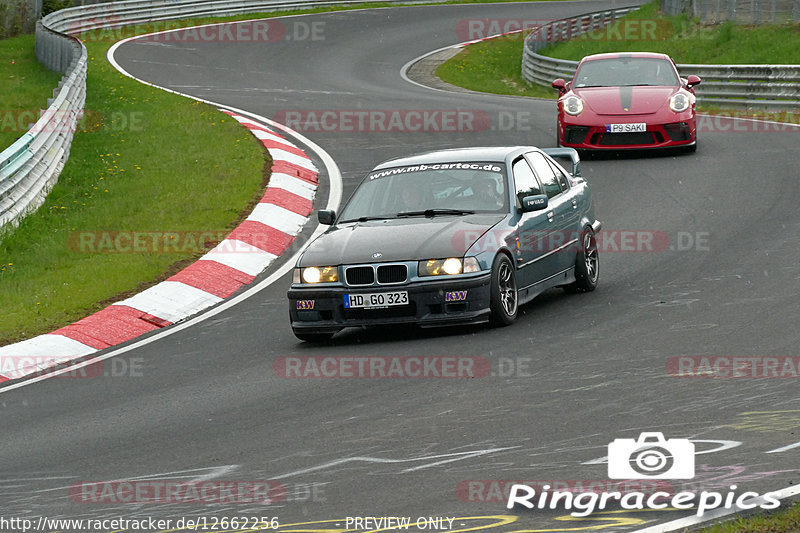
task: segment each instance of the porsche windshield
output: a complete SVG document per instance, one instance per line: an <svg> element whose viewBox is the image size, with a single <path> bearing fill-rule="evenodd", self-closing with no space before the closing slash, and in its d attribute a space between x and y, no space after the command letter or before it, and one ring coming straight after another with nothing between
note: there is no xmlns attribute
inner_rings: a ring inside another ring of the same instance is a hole
<svg viewBox="0 0 800 533"><path fill-rule="evenodd" d="M621 57L619 58L597 59L584 62L576 73L574 80L574 88L617 86L680 86L679 80L672 65L668 60L656 58L643 58Z"/></svg>
<svg viewBox="0 0 800 533"><path fill-rule="evenodd" d="M503 163L485 162L452 162L398 167L371 172L359 186L342 212L339 222L422 216L453 215L487 212L506 212L508 208L508 197Z"/></svg>

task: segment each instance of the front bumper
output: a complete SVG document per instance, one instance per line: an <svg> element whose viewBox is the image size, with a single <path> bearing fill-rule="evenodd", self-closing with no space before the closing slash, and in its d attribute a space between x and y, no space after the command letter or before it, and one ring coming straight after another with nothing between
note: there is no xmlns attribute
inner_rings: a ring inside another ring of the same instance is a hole
<svg viewBox="0 0 800 533"><path fill-rule="evenodd" d="M305 287L293 286L288 292L290 321L293 330L305 332L336 332L345 327L413 323L426 327L430 327L481 322L488 320L490 309L490 271L473 277L427 281L391 287ZM364 294L391 291L408 291L409 303L405 305L373 309L344 309L344 294ZM450 301L446 301L446 293L451 293ZM458 294L454 299L452 292Z"/></svg>
<svg viewBox="0 0 800 533"><path fill-rule="evenodd" d="M606 132L605 125L585 125L570 123L559 123L559 140L563 146L583 150L615 150L664 148L683 147L693 145L696 141L696 127L694 119L664 124L655 124L647 123L647 131L635 133L612 133ZM608 117L608 123L623 122L621 118ZM625 121L631 120L627 116Z"/></svg>

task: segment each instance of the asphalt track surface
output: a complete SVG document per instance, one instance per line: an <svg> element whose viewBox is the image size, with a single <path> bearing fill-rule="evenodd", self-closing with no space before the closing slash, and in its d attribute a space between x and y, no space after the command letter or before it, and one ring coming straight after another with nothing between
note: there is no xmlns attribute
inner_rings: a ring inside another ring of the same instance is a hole
<svg viewBox="0 0 800 533"><path fill-rule="evenodd" d="M523 308L516 324L509 328L390 329L343 331L327 346L298 343L289 328L285 295L288 276L243 302L195 326L105 361L105 376L88 379L50 379L1 394L0 508L4 517L143 518L274 516L283 524L322 520L316 531L343 530L346 516L457 517L453 530L530 531L632 530L689 515L693 511L629 512L595 516L591 521L564 520L565 511L507 511L504 500L481 491L459 492L468 481L515 480L607 480L606 447L615 438L635 438L643 431L660 431L673 438L692 438L701 452L735 441L722 451L698 454L695 480L672 482L676 489L770 492L800 482L800 447L800 409L795 378L710 379L670 377L666 362L676 356L799 356L800 276L797 132L735 131L726 122L702 135L698 153L589 159L582 165L595 193L597 214L606 229L665 233L671 247L658 251L607 251L601 255L601 285L594 293L573 296L553 289ZM117 61L134 76L180 91L270 117L292 110L463 110L487 113L493 126L478 132L374 132L364 131L302 132L332 155L343 173L345 199L366 171L383 159L428 149L475 145L522 144L553 146L555 116L553 103L528 99L438 92L410 84L399 75L403 65L423 53L464 40L456 29L464 19L499 18L551 19L611 7L609 2L536 3L397 8L315 15L291 20L322 24L323 39L264 43L128 43L117 51ZM272 363L285 356L474 356L489 359L492 374L476 379L285 379L276 375ZM278 481L287 488L286 498L274 504L146 503L76 503L68 488L83 481L154 480ZM525 120L508 127L508 112Z"/></svg>

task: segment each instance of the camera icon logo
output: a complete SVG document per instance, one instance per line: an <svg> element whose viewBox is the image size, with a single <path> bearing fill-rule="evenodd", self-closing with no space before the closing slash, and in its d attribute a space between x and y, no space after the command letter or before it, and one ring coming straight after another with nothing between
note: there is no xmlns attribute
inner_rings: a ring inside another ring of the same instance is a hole
<svg viewBox="0 0 800 533"><path fill-rule="evenodd" d="M608 445L608 475L610 479L692 479L695 474L695 445L687 439L673 439L665 440L663 434L659 432L642 432L638 439L616 439Z"/></svg>

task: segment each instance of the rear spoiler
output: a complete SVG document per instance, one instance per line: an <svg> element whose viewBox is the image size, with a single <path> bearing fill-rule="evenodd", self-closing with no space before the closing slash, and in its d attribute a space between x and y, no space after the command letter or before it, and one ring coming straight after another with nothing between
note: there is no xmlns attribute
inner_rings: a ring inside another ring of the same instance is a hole
<svg viewBox="0 0 800 533"><path fill-rule="evenodd" d="M581 177L580 160L578 152L572 148L562 147L560 148L541 148L541 151L554 158L558 157L569 158L572 162L572 173L573 177Z"/></svg>

